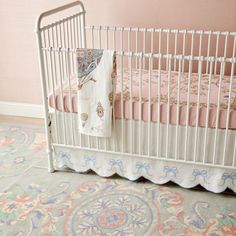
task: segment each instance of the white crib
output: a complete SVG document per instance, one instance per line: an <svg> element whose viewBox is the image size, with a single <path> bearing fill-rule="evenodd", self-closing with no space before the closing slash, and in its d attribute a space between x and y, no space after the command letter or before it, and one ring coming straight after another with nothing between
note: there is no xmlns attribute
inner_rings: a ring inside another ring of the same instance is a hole
<svg viewBox="0 0 236 236"><path fill-rule="evenodd" d="M199 184L210 191L219 192L229 188L236 192L236 59L235 55L236 47L236 32L228 32L193 30L184 30L90 26L85 26L85 8L79 0L61 7L42 13L37 20L36 29L45 114L45 125L47 137L47 147L50 172L67 167L80 172L85 172L91 169L102 176L110 176L116 173L133 181L142 176L156 183L160 184L172 181L186 188L190 188ZM120 91L115 95L112 138L93 137L79 133L77 125L77 88L75 75L76 65L74 54L77 48L98 48L115 50L117 59L118 77Z"/></svg>

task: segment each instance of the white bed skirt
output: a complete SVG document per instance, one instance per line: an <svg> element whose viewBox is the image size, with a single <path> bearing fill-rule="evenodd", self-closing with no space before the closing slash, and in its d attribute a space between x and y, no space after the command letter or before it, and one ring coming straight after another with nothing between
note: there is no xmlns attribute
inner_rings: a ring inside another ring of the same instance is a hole
<svg viewBox="0 0 236 236"><path fill-rule="evenodd" d="M156 133L157 127L156 123L151 123L150 142L150 150L148 150L148 123L141 121L142 125L141 148L139 148L140 141L139 126L139 121L133 121L133 131L134 137L132 155L130 148L130 120L124 120L124 150L125 154L121 154L122 146L121 140L122 132L122 124L121 120L116 120L112 138L106 139L86 136L79 133L77 127L77 114L65 113L66 147L65 145L63 123L63 113L57 111L57 124L58 140L56 140L56 136L55 113L50 113L52 124L52 142L60 144L54 146L54 155L55 165L57 169L70 168L78 172L85 172L92 170L101 176L106 177L117 174L130 180L135 180L140 177L144 177L156 184L162 184L171 181L185 188L191 188L197 185L201 185L208 190L217 193L221 192L228 188L236 192L236 167L229 168L225 167L214 167L209 164L213 162L213 148L215 129L209 129L208 134L208 140L206 160L207 165L199 162L203 162L204 145L203 144L205 128L198 128L199 140L197 148L196 163L190 163L194 161L193 154L193 149L195 137L195 128L189 127L189 131L187 147L187 160L189 163L185 163L184 147L185 145L185 127L179 127L178 151L177 162L174 158L176 141L175 136L176 126L169 124L169 146L166 150L166 141L167 125L161 124L160 131L160 135L162 142L159 143L159 153L164 159L149 158L145 157L148 153L153 157L157 155L157 146ZM230 166L233 164L234 146L236 131L228 131L228 140L226 154L225 165ZM222 160L224 141L224 131L218 130L217 157L214 164L222 165ZM72 145L72 135L74 135L74 145ZM93 150L99 146L99 151ZM169 160L165 160L167 154Z"/></svg>

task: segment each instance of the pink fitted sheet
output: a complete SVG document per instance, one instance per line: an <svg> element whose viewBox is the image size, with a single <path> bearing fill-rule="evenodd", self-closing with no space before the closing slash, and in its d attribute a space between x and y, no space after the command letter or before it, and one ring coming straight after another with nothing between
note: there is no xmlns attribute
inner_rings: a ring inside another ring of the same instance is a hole
<svg viewBox="0 0 236 236"><path fill-rule="evenodd" d="M130 109L131 86L130 73L126 68L123 72L123 114L125 119L129 119L140 120L140 104L139 99L141 85L142 100L141 117L142 120L147 121L157 122L158 100L158 71L153 69L152 74L150 95L151 99L150 114L149 116L149 104L148 100L149 96L149 71L145 70L142 70L142 81L140 85L141 71L139 70L132 70L132 109ZM171 72L169 79L166 71L161 71L160 89L161 93L160 108L160 122L164 123L168 122L167 111L169 107L169 123L175 125L177 120L178 96L178 72ZM62 111L64 105L64 112L70 112L77 113L78 108L77 99L77 84L75 79L71 81L71 96L67 85L63 85L63 104L62 104L60 92L62 88L58 87L55 92L55 103L53 93L49 97L49 105L57 110ZM219 121L218 128L226 128L227 113L229 94L230 76L223 76L221 84L220 99ZM186 125L188 101L188 74L181 74L180 78L179 109L179 125ZM220 77L217 75L211 78L210 103L208 127L212 128L216 127L217 107L218 102L219 86ZM188 124L191 126L196 126L197 118L198 84L198 74L193 74L191 75L189 107L189 117ZM209 76L205 75L202 75L201 80L201 90L199 102L199 116L198 125L201 127L206 127L207 106L208 96ZM232 90L230 105L229 126L230 129L236 129L236 77L233 77ZM121 93L122 89L121 78L121 74L118 70L115 103L115 118L122 118L121 103ZM170 85L168 89L168 80L170 80ZM170 99L168 100L168 90Z"/></svg>

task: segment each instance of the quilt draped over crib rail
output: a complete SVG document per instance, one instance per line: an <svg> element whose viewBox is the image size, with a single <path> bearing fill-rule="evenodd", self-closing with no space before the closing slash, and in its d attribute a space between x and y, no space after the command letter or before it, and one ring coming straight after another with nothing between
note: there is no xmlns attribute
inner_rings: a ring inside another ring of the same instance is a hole
<svg viewBox="0 0 236 236"><path fill-rule="evenodd" d="M110 137L112 130L112 118L113 96L114 86L113 86L116 73L116 60L115 56L114 51L110 50L90 49L77 49L76 53L77 65L78 89L78 112L79 114L78 119L79 127L79 131L84 134L101 137Z"/></svg>

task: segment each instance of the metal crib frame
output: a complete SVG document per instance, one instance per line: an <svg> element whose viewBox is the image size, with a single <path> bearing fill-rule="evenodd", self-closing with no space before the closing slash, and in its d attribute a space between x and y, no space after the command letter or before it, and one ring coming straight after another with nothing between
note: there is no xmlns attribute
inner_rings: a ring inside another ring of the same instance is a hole
<svg viewBox="0 0 236 236"><path fill-rule="evenodd" d="M55 91L58 85L63 89L64 77L68 78L70 102L71 100L71 90L70 77L75 69L74 65L73 54L77 47L85 48L88 41L92 48L108 48L112 46L120 60L121 71L127 63L130 72L130 85L131 89L130 93L130 111L133 112L132 88L132 67L141 69L149 67L148 130L147 143L150 151L151 114L151 88L152 70L155 63L159 70L159 79L161 77L160 72L163 66L168 73L168 107L170 109L170 83L171 71L178 71L178 89L176 127L176 147L174 160L168 156L169 141L168 130L170 122L170 113L168 109L167 116L166 157L161 157L158 150L155 157L148 151L147 155L142 155L141 144L141 138L139 138L139 148L138 153L134 152L132 145L133 141L133 118L130 119L131 125L131 134L129 138L131 145L130 151L126 152L124 146L124 104L121 102L122 138L122 147L119 152L114 149L108 150L105 139L105 149L100 149L98 139L97 142L97 147L92 149L97 151L102 152L146 158L150 158L180 162L186 163L201 164L208 166L215 166L233 169L236 169L236 137L234 144L234 152L232 158L232 166L225 165L225 159L228 135L230 114L231 110L232 82L235 75L235 68L236 32L218 32L206 31L158 29L111 27L97 27L93 26L89 27L85 27L85 9L81 1L77 1L43 13L37 18L36 28L40 69L45 117L45 123L47 142L47 148L49 164L49 171L54 173L53 158L53 147L63 147L76 148L85 150L89 150L92 148L75 145L74 136L72 138L72 143L67 143L66 132L64 133L63 142L60 143L56 133L57 140L52 144L48 99L49 91L53 93L55 104ZM226 64L229 64L230 83L229 100L227 109L227 113L223 154L222 163L216 162L219 124L221 81L226 69ZM178 146L180 91L180 79L181 73L187 70L189 76L186 126L185 155L183 160L178 159ZM220 74L220 81L219 86L214 143L214 151L212 163L206 163L207 150L208 126L210 103L210 93L211 79L219 72ZM189 161L187 155L187 142L189 129L190 89L191 75L194 69L194 63L199 75L195 139L193 150L194 161ZM203 69L209 77L209 85L205 133L203 142L204 150L203 162L197 162L196 159L198 140L200 97L200 88ZM42 19L75 7L79 7L79 12L70 16L53 22L45 26L41 26ZM160 122L160 99L158 99L157 119L157 148L162 137L159 136ZM139 116L141 121L142 99L142 72L139 81L140 85ZM61 128L65 130L66 125L64 115L65 111L63 106L63 127L57 127L57 111L54 109L57 130ZM228 49L230 43L232 50L232 54L228 56ZM220 40L223 36L223 51L220 47ZM157 35L158 44L155 50L155 42L154 38ZM207 46L204 55L203 50L204 41ZM70 124L73 131L73 121L71 116ZM121 72L122 83L121 85L123 90L123 72ZM160 95L160 82L158 82L158 90ZM63 103L63 90L60 95ZM215 49L212 54L212 45L214 44ZM90 32L91 38L85 39ZM181 50L179 50L179 41L181 41ZM121 92L121 101L125 98ZM148 41L150 39L150 48L148 49ZM162 40L165 36L166 41ZM108 40L112 38L111 42Z"/></svg>

